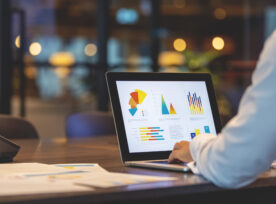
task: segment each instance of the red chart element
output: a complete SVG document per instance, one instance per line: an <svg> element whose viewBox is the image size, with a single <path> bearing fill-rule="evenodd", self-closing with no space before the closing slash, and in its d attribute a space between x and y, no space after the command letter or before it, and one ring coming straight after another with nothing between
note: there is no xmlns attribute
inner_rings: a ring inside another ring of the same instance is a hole
<svg viewBox="0 0 276 204"><path fill-rule="evenodd" d="M138 92L134 92L130 93L131 97L133 98L137 105L138 104L139 104Z"/></svg>

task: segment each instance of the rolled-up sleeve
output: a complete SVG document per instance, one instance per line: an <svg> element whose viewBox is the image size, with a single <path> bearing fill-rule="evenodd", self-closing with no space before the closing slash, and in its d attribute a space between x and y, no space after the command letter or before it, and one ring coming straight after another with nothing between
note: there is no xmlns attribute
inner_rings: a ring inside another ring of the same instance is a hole
<svg viewBox="0 0 276 204"><path fill-rule="evenodd" d="M248 87L241 101L237 115L226 125L218 136L207 134L198 135L190 144L190 150L193 158L196 163L198 173L199 173L220 187L231 188L238 188L247 185L255 180L259 174L269 169L272 161L276 159L276 68L276 31L272 35L266 42L255 70L252 77L252 85Z"/></svg>

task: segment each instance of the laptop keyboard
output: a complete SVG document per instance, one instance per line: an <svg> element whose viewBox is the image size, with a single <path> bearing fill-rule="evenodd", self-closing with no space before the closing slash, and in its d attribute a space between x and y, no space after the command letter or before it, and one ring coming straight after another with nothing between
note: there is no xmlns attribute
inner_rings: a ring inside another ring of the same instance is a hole
<svg viewBox="0 0 276 204"><path fill-rule="evenodd" d="M162 161L152 161L147 163L151 163L162 164L174 164L184 166L186 166L187 163L186 162L172 163L168 163L168 161L166 160Z"/></svg>

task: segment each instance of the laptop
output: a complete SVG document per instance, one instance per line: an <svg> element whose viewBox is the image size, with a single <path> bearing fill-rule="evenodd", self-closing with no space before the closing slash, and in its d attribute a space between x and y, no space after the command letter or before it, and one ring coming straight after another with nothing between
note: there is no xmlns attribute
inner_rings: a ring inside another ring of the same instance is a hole
<svg viewBox="0 0 276 204"><path fill-rule="evenodd" d="M190 141L200 133L205 133L216 134L220 132L221 126L219 114L214 91L210 75L205 73L196 74L188 73L133 73L107 72L106 77L116 129L122 162L127 166L144 167L180 171L185 172L190 170L186 163L168 164L167 160L175 144L181 140Z"/></svg>

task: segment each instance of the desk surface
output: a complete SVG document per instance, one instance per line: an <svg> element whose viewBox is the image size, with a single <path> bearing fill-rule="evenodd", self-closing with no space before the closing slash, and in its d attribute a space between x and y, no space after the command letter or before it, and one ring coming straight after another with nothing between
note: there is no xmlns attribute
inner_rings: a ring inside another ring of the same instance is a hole
<svg viewBox="0 0 276 204"><path fill-rule="evenodd" d="M166 202L179 201L184 199L193 201L193 203L206 201L206 199L210 200L214 203L221 203L222 196L228 196L227 203L236 202L237 196L243 196L244 200L258 201L258 198L261 194L267 198L271 198L275 197L276 177L276 170L271 170L260 176L258 180L249 186L239 190L229 190L218 188L203 178L189 173L181 173L158 170L152 170L148 169L124 167L121 162L116 137L114 136L102 136L104 137L84 138L75 139L45 140L40 141L34 140L13 140L22 147L14 162L38 162L50 164L59 163L98 163L107 170L115 172L120 172L146 175L167 176L177 177L179 180L153 183L140 184L104 189L99 188L94 191L90 191L78 193L64 193L36 195L12 196L0 197L0 202L23 203L52 203L123 203L129 202L133 203L147 201L155 201L159 199L162 203ZM256 191L258 192L258 197L254 196ZM217 197L219 192L220 198Z"/></svg>

